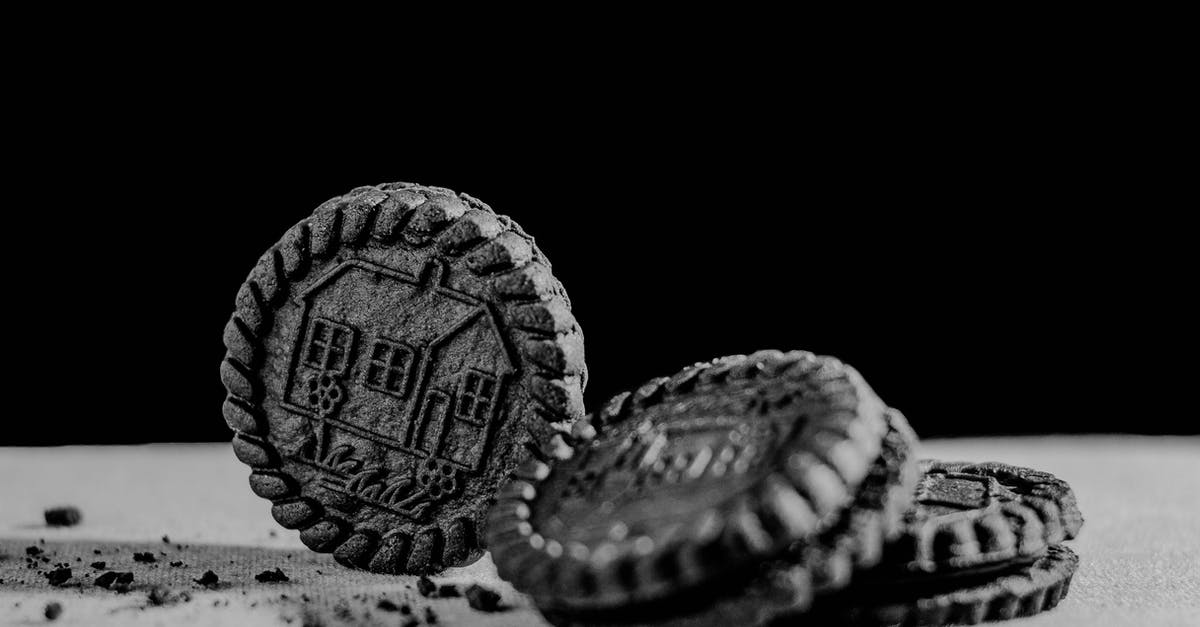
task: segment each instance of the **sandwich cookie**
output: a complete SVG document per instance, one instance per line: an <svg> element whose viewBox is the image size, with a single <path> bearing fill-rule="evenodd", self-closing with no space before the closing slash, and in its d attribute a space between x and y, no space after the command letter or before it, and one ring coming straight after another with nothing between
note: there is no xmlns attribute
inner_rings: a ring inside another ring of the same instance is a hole
<svg viewBox="0 0 1200 627"><path fill-rule="evenodd" d="M775 627L794 625L817 625L875 627L938 627L944 625L971 624L1030 616L1053 609L1067 595L1072 577L1077 569L1079 557L1067 547L1055 545L1048 548L1043 556L1029 564L998 573L944 579L936 586L891 583L878 586L867 586L845 591L840 599L823 601L809 614L784 618L774 623Z"/></svg>
<svg viewBox="0 0 1200 627"><path fill-rule="evenodd" d="M907 515L902 536L886 547L883 562L866 576L894 580L906 577L925 579L1007 568L1015 564L1029 563L1043 555L1047 547L1075 537L1083 522L1074 494L1065 482L1046 472L998 463L973 463L924 460L921 467L923 475L915 495L915 505Z"/></svg>

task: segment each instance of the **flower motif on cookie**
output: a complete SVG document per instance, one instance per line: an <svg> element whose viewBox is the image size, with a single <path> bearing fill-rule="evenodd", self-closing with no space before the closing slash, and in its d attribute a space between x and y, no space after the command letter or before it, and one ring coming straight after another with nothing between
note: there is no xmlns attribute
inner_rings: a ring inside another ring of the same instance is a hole
<svg viewBox="0 0 1200 627"><path fill-rule="evenodd" d="M417 481L419 488L433 503L446 499L458 490L459 484L456 467L448 462L428 457L420 466L417 473Z"/></svg>
<svg viewBox="0 0 1200 627"><path fill-rule="evenodd" d="M336 373L330 372L323 372L310 377L305 384L306 398L309 404L320 418L328 418L335 415L341 404L346 399L346 393L341 383L336 377Z"/></svg>

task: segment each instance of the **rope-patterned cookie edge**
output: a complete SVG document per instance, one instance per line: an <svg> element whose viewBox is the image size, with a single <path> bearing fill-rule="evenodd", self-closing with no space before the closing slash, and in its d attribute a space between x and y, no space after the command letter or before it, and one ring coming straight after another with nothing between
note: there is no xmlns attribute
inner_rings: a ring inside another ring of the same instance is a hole
<svg viewBox="0 0 1200 627"><path fill-rule="evenodd" d="M731 508L739 513L721 532L720 545L739 548L747 559L764 559L798 540L814 536L827 526L851 500L879 452L886 429L883 404L856 371L832 357L820 357L804 351L781 352L772 350L696 363L670 377L655 378L632 391L621 393L577 425L573 435L578 442L595 437L608 425L628 419L635 410L668 401L697 387L767 376L787 377L815 392L828 395L836 433L828 425L805 425L809 430L790 441L797 447L790 453L785 472L770 473L757 489L736 498ZM503 489L489 517L489 545L500 574L543 606L562 604L567 589L576 592L571 609L599 608L654 599L693 584L687 564L701 563L697 542L684 542L656 557L655 562L672 562L676 567L664 569L671 575L631 585L619 567L600 569L589 567L587 561L540 535L528 520L537 494L537 483L550 474L550 460L532 460L513 473L512 481ZM549 580L554 582L554 593L543 590ZM696 527L706 526L701 516Z"/></svg>
<svg viewBox="0 0 1200 627"><path fill-rule="evenodd" d="M561 283L553 277L543 254L514 222L476 199L447 190L404 183L361 187L323 203L263 254L237 293L234 312L223 333L227 351L220 367L227 393L222 412L234 435L232 443L236 457L251 468L250 486L256 494L271 501L273 517L284 527L299 530L302 541L316 552L333 552L339 562L379 572L427 572L472 561L482 555L484 543L478 523L485 513L454 521L444 530L435 526L412 535L397 530L382 534L369 529L356 529L312 498L300 496L300 487L282 471L280 455L267 438L267 422L262 409L257 369L264 352L263 338L271 331L275 307L287 296L290 286L306 278L316 262L334 258L344 247L362 247L372 240L383 245L436 246L438 254L462 259L467 269L488 279L497 298L502 301L508 331L531 370L528 381L530 397L538 404L535 413L554 431L564 431L583 414L582 393L586 378L582 333L568 305ZM530 433L535 442L542 436Z"/></svg>

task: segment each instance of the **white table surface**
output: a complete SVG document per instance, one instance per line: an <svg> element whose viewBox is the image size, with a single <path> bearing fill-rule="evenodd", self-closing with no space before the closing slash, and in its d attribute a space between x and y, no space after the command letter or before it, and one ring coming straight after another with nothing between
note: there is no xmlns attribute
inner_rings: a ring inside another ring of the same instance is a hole
<svg viewBox="0 0 1200 627"><path fill-rule="evenodd" d="M341 568L328 556L307 552L295 533L278 528L269 514L269 504L249 492L246 468L235 460L227 444L161 445L107 447L0 448L0 553L8 553L0 572L9 574L0 586L0 625L46 624L42 611L48 601L59 601L65 608L58 625L302 625L307 606L327 610L326 623L401 625L399 615L373 609L379 597L435 608L442 625L542 625L524 598L498 579L489 558L469 567L450 571L436 580L462 584L479 581L502 593L509 610L495 615L475 612L461 599L427 600L414 595L412 578L375 575ZM1004 462L1047 470L1068 481L1075 489L1086 521L1079 539L1069 543L1082 559L1067 599L1054 612L1009 623L1015 626L1054 625L1122 626L1175 625L1200 626L1200 437L1057 436L938 440L923 442L923 455L945 459ZM192 601L148 608L143 587L121 596L87 584L92 559L109 561L109 569L135 571L138 587L158 583L190 595ZM82 584L53 589L24 567L24 547L41 541L55 560L69 562ZM73 504L85 512L82 525L54 530L43 525L42 510L56 504ZM252 574L279 565L293 580L271 586L256 585ZM211 592L189 583L209 566L222 575L225 587ZM131 562L133 549L165 553L153 567ZM166 563L179 559L187 565L174 569Z"/></svg>

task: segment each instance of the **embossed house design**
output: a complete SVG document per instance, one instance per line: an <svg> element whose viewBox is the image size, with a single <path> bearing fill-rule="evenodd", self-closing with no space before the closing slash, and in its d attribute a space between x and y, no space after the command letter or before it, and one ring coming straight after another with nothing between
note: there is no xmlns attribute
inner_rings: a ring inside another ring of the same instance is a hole
<svg viewBox="0 0 1200 627"><path fill-rule="evenodd" d="M309 419L316 440L310 459L321 460L335 447L352 447L354 457L365 465L378 464L396 468L396 455L410 457L412 466L430 459L447 462L468 473L479 470L499 422L504 393L515 363L492 311L482 300L446 286L447 269L438 261L429 261L415 274L358 260L343 262L298 295L302 311L284 393L284 408Z"/></svg>

